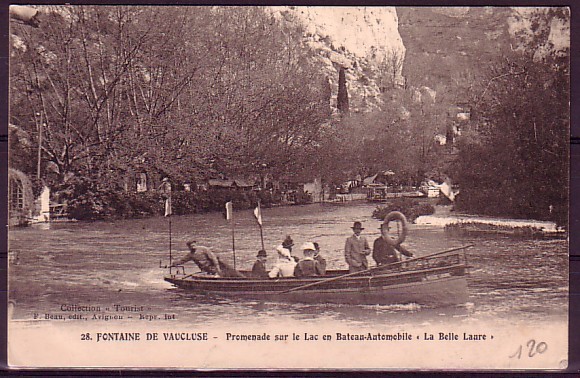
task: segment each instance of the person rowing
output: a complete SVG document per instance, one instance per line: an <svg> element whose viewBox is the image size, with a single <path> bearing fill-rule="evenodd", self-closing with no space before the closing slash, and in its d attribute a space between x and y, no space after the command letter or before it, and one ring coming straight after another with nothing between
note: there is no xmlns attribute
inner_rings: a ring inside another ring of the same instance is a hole
<svg viewBox="0 0 580 378"><path fill-rule="evenodd" d="M196 245L196 241L193 240L186 243L187 246L190 252L180 259L171 264L171 268L182 265L192 260L199 267L202 272L219 277L244 277L244 275L234 269L226 263L220 260L220 258L213 253L209 247Z"/></svg>

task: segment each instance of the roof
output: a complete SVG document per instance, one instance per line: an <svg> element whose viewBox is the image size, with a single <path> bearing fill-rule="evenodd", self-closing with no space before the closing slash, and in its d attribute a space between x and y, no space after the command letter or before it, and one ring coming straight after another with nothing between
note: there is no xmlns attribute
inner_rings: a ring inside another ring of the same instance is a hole
<svg viewBox="0 0 580 378"><path fill-rule="evenodd" d="M211 179L207 181L209 186L218 187L228 188L235 187L251 187L254 185L250 181L241 179L227 180L215 179Z"/></svg>
<svg viewBox="0 0 580 378"><path fill-rule="evenodd" d="M212 179L208 180L208 185L212 186L223 187L232 187L233 183L233 180L225 180L215 179Z"/></svg>
<svg viewBox="0 0 580 378"><path fill-rule="evenodd" d="M239 187L252 187L254 184L248 180L240 179L237 179L233 180L234 184Z"/></svg>
<svg viewBox="0 0 580 378"><path fill-rule="evenodd" d="M363 180L363 185L369 185L373 183L374 183L375 179L377 178L378 174L374 174L376 175L370 176L368 177Z"/></svg>

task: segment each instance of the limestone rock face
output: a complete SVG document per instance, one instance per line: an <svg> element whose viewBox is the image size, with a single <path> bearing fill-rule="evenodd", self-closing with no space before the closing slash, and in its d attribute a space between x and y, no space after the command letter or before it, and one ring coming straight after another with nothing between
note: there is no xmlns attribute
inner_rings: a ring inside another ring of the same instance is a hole
<svg viewBox="0 0 580 378"><path fill-rule="evenodd" d="M453 102L463 102L467 96L467 89L473 81L473 77L483 74L504 54L523 49L533 49L535 53L534 57L540 59L548 54L559 54L569 47L570 24L557 14L566 12L566 8L492 7L397 7L399 22L399 30L406 49L406 56L403 74L408 82L417 87L426 86L440 92L445 91L449 93L448 99ZM546 24L534 31L534 14L546 15ZM543 31L547 36L546 40L533 42Z"/></svg>
<svg viewBox="0 0 580 378"><path fill-rule="evenodd" d="M301 24L305 30L305 43L313 49L331 87L331 108L336 111L339 71L341 66L346 69L346 78L351 112L364 112L393 104L384 104L383 92L404 85L419 92L427 91L432 98L443 92L449 105L465 101L475 76L480 75L486 70L504 53L523 48L535 37L532 31L534 13L540 12L549 13L551 8L496 7L332 7L281 6L265 8L282 21ZM570 25L554 15L546 27L550 29L548 40L537 46L537 58L569 47Z"/></svg>
<svg viewBox="0 0 580 378"><path fill-rule="evenodd" d="M439 92L452 88L452 96L458 101L466 98L466 90L469 86L474 75L489 67L495 59L510 48L507 19L511 14L510 8L472 7L451 8L431 7L398 7L399 21L399 29L407 50L406 62L403 72L408 82L417 87L426 86Z"/></svg>
<svg viewBox="0 0 580 378"><path fill-rule="evenodd" d="M336 109L336 98L338 90L338 74L340 67L344 67L346 71L347 86L351 112L365 112L378 107L382 104L381 93L385 87L400 84L402 80L402 70L405 53L405 48L398 30L398 17L394 7L314 7L289 6L285 7L271 7L267 9L276 16L288 22L298 22L306 29L305 42L315 51L331 86L332 96L331 108ZM385 67L391 67L386 71Z"/></svg>

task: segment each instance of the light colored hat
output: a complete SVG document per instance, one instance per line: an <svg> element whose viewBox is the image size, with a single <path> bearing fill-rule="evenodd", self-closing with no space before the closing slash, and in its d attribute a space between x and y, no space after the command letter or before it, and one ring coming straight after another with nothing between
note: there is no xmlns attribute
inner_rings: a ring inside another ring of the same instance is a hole
<svg viewBox="0 0 580 378"><path fill-rule="evenodd" d="M311 242L306 242L302 244L301 249L304 250L309 250L316 251L316 249L315 245Z"/></svg>
<svg viewBox="0 0 580 378"><path fill-rule="evenodd" d="M292 259L290 251L282 246L283 245L279 245L275 248L279 255L280 255L287 258L288 259Z"/></svg>

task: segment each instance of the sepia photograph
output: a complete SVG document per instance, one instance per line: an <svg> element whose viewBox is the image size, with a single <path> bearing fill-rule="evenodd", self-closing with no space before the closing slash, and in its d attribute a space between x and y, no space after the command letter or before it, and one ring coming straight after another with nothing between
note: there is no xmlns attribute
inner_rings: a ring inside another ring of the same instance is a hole
<svg viewBox="0 0 580 378"><path fill-rule="evenodd" d="M281 369L381 371L444 370L564 370L569 364L570 13L569 7L271 6L15 5L9 6L8 171L8 364L10 369L181 369L203 371Z"/></svg>

